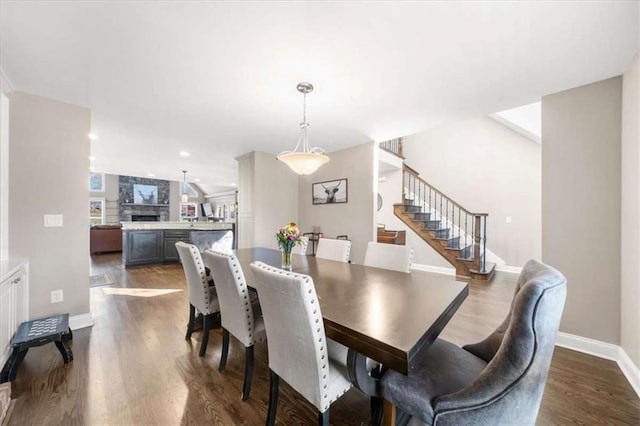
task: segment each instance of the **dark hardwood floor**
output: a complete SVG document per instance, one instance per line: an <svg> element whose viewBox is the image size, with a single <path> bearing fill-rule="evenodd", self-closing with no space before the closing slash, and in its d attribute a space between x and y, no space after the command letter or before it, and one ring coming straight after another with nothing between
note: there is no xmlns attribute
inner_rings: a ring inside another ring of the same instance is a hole
<svg viewBox="0 0 640 426"><path fill-rule="evenodd" d="M54 345L48 345L31 349L21 366L12 388L15 405L8 425L175 425L180 424L261 425L266 417L269 382L266 343L257 345L254 377L250 400L240 401L244 370L244 348L232 338L225 374L218 373L221 342L220 330L212 330L206 357L200 358L197 353L202 332L195 332L190 343L184 339L188 314L185 279L180 264L123 269L120 254L105 254L92 257L92 274L110 272L114 278L116 285L91 288L91 310L95 326L75 331L72 343L74 361L66 367ZM640 425L640 402L615 363L557 347L538 419L538 425L599 424ZM472 282L469 296L441 336L460 345L484 338L501 321L508 309L516 277L512 274L498 273L491 283ZM317 420L315 409L282 381L277 421L282 425L315 424ZM337 425L358 425L369 421L369 401L355 390L331 406L331 423Z"/></svg>

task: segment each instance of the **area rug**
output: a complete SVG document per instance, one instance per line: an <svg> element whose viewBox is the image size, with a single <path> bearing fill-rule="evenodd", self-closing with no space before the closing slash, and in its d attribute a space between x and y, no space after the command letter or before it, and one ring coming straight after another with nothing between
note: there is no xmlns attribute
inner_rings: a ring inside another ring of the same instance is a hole
<svg viewBox="0 0 640 426"><path fill-rule="evenodd" d="M90 276L90 287L95 287L100 286L111 285L115 284L115 282L111 274L109 273L106 273L102 274L94 275Z"/></svg>

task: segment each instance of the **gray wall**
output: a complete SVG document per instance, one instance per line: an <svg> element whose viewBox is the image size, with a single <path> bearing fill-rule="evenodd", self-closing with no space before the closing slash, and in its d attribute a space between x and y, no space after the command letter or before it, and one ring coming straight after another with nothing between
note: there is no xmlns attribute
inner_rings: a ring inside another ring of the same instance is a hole
<svg viewBox="0 0 640 426"><path fill-rule="evenodd" d="M640 52L623 76L622 101L622 159L621 170L622 174L621 237L621 345L637 367L640 367L640 267L638 263L640 258Z"/></svg>
<svg viewBox="0 0 640 426"><path fill-rule="evenodd" d="M298 177L288 166L277 160L273 154L254 151L237 158L239 178L238 195L238 248L259 247L278 248L275 233L283 226L290 222L297 222L298 216Z"/></svg>
<svg viewBox="0 0 640 426"><path fill-rule="evenodd" d="M0 261L9 259L9 210L8 206L9 196L9 137L9 99L2 93L0 93Z"/></svg>
<svg viewBox="0 0 640 426"><path fill-rule="evenodd" d="M299 176L299 213L301 232L311 232L314 226L320 226L323 233L328 237L334 237L341 234L347 234L352 241L351 260L357 263L363 263L367 242L375 240L375 224L376 198L374 194L374 175L373 168L375 143L360 145L342 150L329 153L330 161L313 174L308 176ZM312 183L341 179L348 178L348 202L342 204L312 205Z"/></svg>
<svg viewBox="0 0 640 426"><path fill-rule="evenodd" d="M426 181L472 212L488 213L487 231L487 247L510 266L522 267L530 258L540 258L541 252L541 189L540 144L526 138L488 117L479 117L404 138L404 154L407 159L406 164L418 171ZM420 240L416 239L415 263L420 263L441 266L450 266L440 255ZM512 223L506 223L506 217L511 217Z"/></svg>
<svg viewBox="0 0 640 426"><path fill-rule="evenodd" d="M10 96L10 177L9 216L10 226L9 247L12 257L24 257L30 260L30 317L35 318L66 312L72 315L89 313L89 241L88 208L89 195L88 184L90 144L87 136L90 131L90 110L19 92L12 92ZM43 227L43 214L63 214L63 227ZM50 304L50 292L57 289L64 290L64 302L56 304Z"/></svg>
<svg viewBox="0 0 640 426"><path fill-rule="evenodd" d="M620 344L620 284L621 126L621 78L618 77L543 97L542 102L542 259L564 273L568 280L568 294L561 326L561 331L615 344Z"/></svg>
<svg viewBox="0 0 640 426"><path fill-rule="evenodd" d="M274 234L283 226L292 221L298 222L298 176L286 165L276 159L274 155L261 152L254 152L254 164L255 170L253 188L254 246L277 248L277 242Z"/></svg>
<svg viewBox="0 0 640 426"><path fill-rule="evenodd" d="M181 221L181 182L177 181L170 181L170 210L169 221ZM204 195L198 186L192 183L191 187L198 192L198 197L189 197L188 203L197 203L197 212L199 220L203 220L200 207L200 203L204 202Z"/></svg>

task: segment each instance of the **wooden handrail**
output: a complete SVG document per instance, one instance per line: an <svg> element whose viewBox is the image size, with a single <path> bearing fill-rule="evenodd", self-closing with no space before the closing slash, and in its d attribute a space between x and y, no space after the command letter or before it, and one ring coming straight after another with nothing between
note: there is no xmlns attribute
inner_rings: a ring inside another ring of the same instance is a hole
<svg viewBox="0 0 640 426"><path fill-rule="evenodd" d="M452 203L462 210L470 215L477 216L488 216L488 213L477 213L469 211L443 192L433 186L420 177L418 172L414 169L405 164L403 166L403 171L406 171L412 174L418 180L450 201Z"/></svg>

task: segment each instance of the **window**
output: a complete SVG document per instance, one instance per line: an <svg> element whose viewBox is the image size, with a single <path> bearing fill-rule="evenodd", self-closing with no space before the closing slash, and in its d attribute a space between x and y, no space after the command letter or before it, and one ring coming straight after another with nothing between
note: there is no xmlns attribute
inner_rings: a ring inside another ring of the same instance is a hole
<svg viewBox="0 0 640 426"><path fill-rule="evenodd" d="M97 173L91 172L89 178L89 187L90 191L99 192L105 192L105 178L104 173Z"/></svg>
<svg viewBox="0 0 640 426"><path fill-rule="evenodd" d="M193 218L198 217L197 210L197 204L195 203L181 203L181 219Z"/></svg>
<svg viewBox="0 0 640 426"><path fill-rule="evenodd" d="M89 207L89 214L90 224L94 224L99 225L104 224L105 220L105 213L104 209L105 205L105 198L90 198Z"/></svg>
<svg viewBox="0 0 640 426"><path fill-rule="evenodd" d="M189 183L185 182L181 182L181 195L185 194L189 197L198 197L199 195L198 193Z"/></svg>

